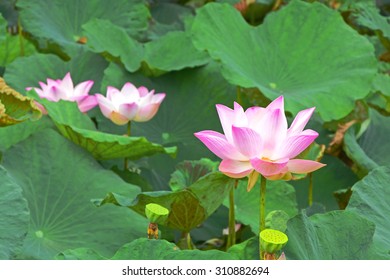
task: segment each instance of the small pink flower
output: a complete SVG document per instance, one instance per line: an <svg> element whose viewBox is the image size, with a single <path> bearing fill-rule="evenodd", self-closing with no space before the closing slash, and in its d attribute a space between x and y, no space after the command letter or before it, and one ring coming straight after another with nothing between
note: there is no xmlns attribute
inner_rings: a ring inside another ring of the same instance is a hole
<svg viewBox="0 0 390 280"><path fill-rule="evenodd" d="M124 125L130 121L145 122L154 117L158 110L161 103L165 97L165 93L154 94L154 90L150 91L145 87L142 86L137 89L134 85L128 82L123 86L121 90L110 86L107 89L106 97L100 94L96 94L97 101L104 116L108 118L117 125Z"/></svg>
<svg viewBox="0 0 390 280"><path fill-rule="evenodd" d="M256 181L258 175L261 174L268 179L274 180L291 178L291 173L302 174L312 172L324 166L324 164L314 161L294 158L307 148L317 137L318 133L310 129L303 130L310 118L315 108L310 108L299 112L289 129L284 112L284 99L282 95L265 108L257 107L248 108L245 112L238 103L234 103L234 110L218 103L217 108L224 134L208 130L195 133L196 137L200 140L215 154L222 159L218 169L229 177L240 178L250 175L250 181ZM253 186L253 182L247 186L250 190Z"/></svg>
<svg viewBox="0 0 390 280"><path fill-rule="evenodd" d="M74 87L72 79L69 71L62 80L59 79L55 80L47 78L47 84L39 82L41 88L37 88L29 87L25 89L28 90L34 89L41 98L44 98L50 101L57 102L60 100L72 101L77 102L80 111L84 113L88 111L97 105L97 101L95 95L89 95L89 92L94 82L90 80L80 83ZM41 107L42 105L38 106Z"/></svg>

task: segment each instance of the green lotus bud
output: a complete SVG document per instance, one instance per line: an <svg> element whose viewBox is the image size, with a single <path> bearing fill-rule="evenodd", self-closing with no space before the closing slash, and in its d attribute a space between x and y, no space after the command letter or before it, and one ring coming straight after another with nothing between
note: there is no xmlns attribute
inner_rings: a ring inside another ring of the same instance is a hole
<svg viewBox="0 0 390 280"><path fill-rule="evenodd" d="M151 223L163 224L167 218L169 213L169 210L166 208L158 204L152 203L150 203L145 206L145 214Z"/></svg>
<svg viewBox="0 0 390 280"><path fill-rule="evenodd" d="M280 231L272 229L266 229L260 232L260 244L263 250L267 253L273 254L274 253L282 249L287 242L288 242L288 238L287 235Z"/></svg>
<svg viewBox="0 0 390 280"><path fill-rule="evenodd" d="M265 227L285 232L287 228L287 221L289 220L289 216L288 215L285 211L281 210L276 210L269 212L265 219Z"/></svg>

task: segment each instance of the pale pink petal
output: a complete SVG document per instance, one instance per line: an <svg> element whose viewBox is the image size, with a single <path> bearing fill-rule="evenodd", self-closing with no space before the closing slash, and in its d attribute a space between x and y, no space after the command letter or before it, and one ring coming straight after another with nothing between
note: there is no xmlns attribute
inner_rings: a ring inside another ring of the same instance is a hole
<svg viewBox="0 0 390 280"><path fill-rule="evenodd" d="M149 104L139 108L137 113L134 119L134 121L141 122L145 122L149 120L155 116L159 108L160 104Z"/></svg>
<svg viewBox="0 0 390 280"><path fill-rule="evenodd" d="M44 96L42 96L50 101L52 101L57 102L62 99L67 100L64 95L62 90L56 86L51 86L51 87L47 89L44 92Z"/></svg>
<svg viewBox="0 0 390 280"><path fill-rule="evenodd" d="M247 117L242 107L239 103L235 102L234 103L234 121L232 125L234 125L238 127L246 127L248 126L248 122Z"/></svg>
<svg viewBox="0 0 390 280"><path fill-rule="evenodd" d="M263 156L273 159L273 154L277 153L276 148L280 147L281 143L285 141L287 130L287 120L284 114L284 112L278 109L272 111L268 111L262 119L260 126L261 128L260 135L264 142Z"/></svg>
<svg viewBox="0 0 390 280"><path fill-rule="evenodd" d="M110 118L113 111L115 111L115 107L112 105L111 101L107 99L107 98L100 94L97 94L95 95L99 106L102 113L105 117Z"/></svg>
<svg viewBox="0 0 390 280"><path fill-rule="evenodd" d="M266 108L266 110L271 111L279 109L280 111L284 112L284 98L283 96L279 96L279 97L272 101Z"/></svg>
<svg viewBox="0 0 390 280"><path fill-rule="evenodd" d="M70 100L69 99L65 99L65 97L69 97L73 92L74 88L73 86L73 82L71 78L70 72L68 72L60 83L59 86L59 87L63 92L63 94L62 99L66 100Z"/></svg>
<svg viewBox="0 0 390 280"><path fill-rule="evenodd" d="M224 135L220 133L214 131L208 130L198 132L194 134L207 148L221 159L244 160L244 161L249 159L240 153L234 146L229 143Z"/></svg>
<svg viewBox="0 0 390 280"><path fill-rule="evenodd" d="M79 109L82 113L84 113L90 110L99 104L95 95L87 95L82 98L77 100L78 105Z"/></svg>
<svg viewBox="0 0 390 280"><path fill-rule="evenodd" d="M106 95L109 100L112 100L112 95L113 93L120 92L119 89L116 88L111 86L108 86L107 89L107 93Z"/></svg>
<svg viewBox="0 0 390 280"><path fill-rule="evenodd" d="M90 90L92 87L94 83L92 80L87 80L89 81L85 81L77 85L74 89L73 98L76 98L82 96L88 95Z"/></svg>
<svg viewBox="0 0 390 280"><path fill-rule="evenodd" d="M253 169L249 161L238 161L227 159L223 159L219 166L219 171L220 171L226 175L233 178L242 178L250 174L253 170Z"/></svg>
<svg viewBox="0 0 390 280"><path fill-rule="evenodd" d="M320 168L325 166L326 164L321 163L319 162L308 160L297 159L293 159L289 161L287 165L289 172L293 173L302 174L309 173L317 170Z"/></svg>
<svg viewBox="0 0 390 280"><path fill-rule="evenodd" d="M259 157L263 149L263 142L259 134L253 130L249 128L241 127L237 127L233 125L232 128L232 135L234 146L237 147L238 151L245 156L250 159L250 158Z"/></svg>
<svg viewBox="0 0 390 280"><path fill-rule="evenodd" d="M149 104L154 103L153 101L152 103L152 101L154 94L154 90L152 90L152 91L145 95L145 96L138 98L134 100L136 103L137 101L140 106L141 107L145 106Z"/></svg>
<svg viewBox="0 0 390 280"><path fill-rule="evenodd" d="M288 161L288 159L281 159L277 161L270 161L258 158L255 158L250 160L250 162L254 169L258 172L264 176L271 176L287 172L287 168L286 168Z"/></svg>
<svg viewBox="0 0 390 280"><path fill-rule="evenodd" d="M166 96L166 94L164 93L157 93L159 94L155 94L153 97L151 102L154 103L156 103L161 104L164 99Z"/></svg>
<svg viewBox="0 0 390 280"><path fill-rule="evenodd" d="M132 102L134 99L134 101L140 98L140 95L137 88L132 84L132 83L129 82L125 83L121 90L121 93L127 98L131 98Z"/></svg>
<svg viewBox="0 0 390 280"><path fill-rule="evenodd" d="M266 111L266 109L261 107L249 107L245 112L246 115L248 120L248 127L255 130L256 131L261 130L261 127L259 126L260 122L264 115Z"/></svg>
<svg viewBox="0 0 390 280"><path fill-rule="evenodd" d="M301 133L308 122L313 113L315 109L315 107L307 109L306 109L299 112L294 119L289 129L288 130L288 135L292 135Z"/></svg>
<svg viewBox="0 0 390 280"><path fill-rule="evenodd" d="M47 115L48 113L45 107L41 104L36 101L34 101L34 103L39 110L40 110L43 115Z"/></svg>
<svg viewBox="0 0 390 280"><path fill-rule="evenodd" d="M132 103L128 104L123 104L119 105L118 111L121 115L125 116L128 120L133 120L137 113L139 108L137 104L135 103Z"/></svg>
<svg viewBox="0 0 390 280"><path fill-rule="evenodd" d="M248 122L247 118L243 109L238 103L234 102L234 110L231 109L223 105L219 104L216 105L217 110L223 130L225 135L229 142L233 143L232 134L232 125L234 125L238 127L247 127L248 123Z"/></svg>
<svg viewBox="0 0 390 280"><path fill-rule="evenodd" d="M229 142L233 143L232 134L232 126L234 123L235 115L233 110L221 104L217 104L216 107L223 130L225 135Z"/></svg>
<svg viewBox="0 0 390 280"><path fill-rule="evenodd" d="M149 92L149 91L146 87L142 86L138 88L138 90L140 97L142 97L146 96Z"/></svg>
<svg viewBox="0 0 390 280"><path fill-rule="evenodd" d="M281 144L283 146L279 148L279 149L274 156L276 157L274 158L290 158L290 159L295 157L305 150L318 136L317 132L310 129L307 129L299 134L288 137L285 142Z"/></svg>

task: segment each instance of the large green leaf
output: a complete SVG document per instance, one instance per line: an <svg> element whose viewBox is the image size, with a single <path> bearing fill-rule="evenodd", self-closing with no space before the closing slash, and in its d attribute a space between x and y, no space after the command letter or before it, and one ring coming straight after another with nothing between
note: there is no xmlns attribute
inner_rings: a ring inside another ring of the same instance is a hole
<svg viewBox="0 0 390 280"><path fill-rule="evenodd" d="M236 259L230 254L216 250L203 251L197 250L180 250L176 245L165 240L149 240L145 238L140 238L121 247L111 259L114 260L232 260ZM80 248L81 249L69 250L63 252L57 256L57 259L63 259L72 260L76 259L80 260L91 259L102 259L104 258L90 249Z"/></svg>
<svg viewBox="0 0 390 280"><path fill-rule="evenodd" d="M142 157L153 155L157 153L165 153L175 157L177 148L175 147L164 147L158 144L151 143L145 137L129 137L121 135L116 135L100 132L95 130L93 123L87 115L81 113L77 107L76 103L67 101L51 102L45 99L38 99L46 108L50 117L54 120L60 132L67 138L76 144L84 148L88 151L96 158L102 160L117 158L122 158L126 157L132 160L138 159Z"/></svg>
<svg viewBox="0 0 390 280"><path fill-rule="evenodd" d="M201 159L196 161L184 161L180 163L176 166L176 171L172 173L171 178L169 183L170 187L173 191L178 191L176 190L184 189L189 186L196 182L198 179L207 174L214 171L217 171L218 163L210 160L206 158Z"/></svg>
<svg viewBox="0 0 390 280"><path fill-rule="evenodd" d="M127 70L133 73L140 68L142 62L144 62L144 70L150 74L158 75L167 71L177 70L206 64L209 60L207 53L197 50L194 46L187 32L181 31L170 32L163 36L152 41L142 44L133 39L126 33L125 29L106 20L95 19L82 26L86 32L87 46L91 47L95 52L106 52L115 57L119 57Z"/></svg>
<svg viewBox="0 0 390 280"><path fill-rule="evenodd" d="M258 234L259 232L260 191L260 187L258 183L250 192L247 192L247 180L240 180L237 188L235 191L235 203L236 219L240 222L251 227L253 233ZM298 213L294 187L284 181L267 181L266 200L266 215L273 210L284 210L291 218ZM228 207L229 203L226 199L224 205Z"/></svg>
<svg viewBox="0 0 390 280"><path fill-rule="evenodd" d="M1 165L0 167L0 211L1 215L0 222L0 259L12 259L20 252L23 245L23 241L28 231L29 219L29 212L27 203L22 194L22 189Z"/></svg>
<svg viewBox="0 0 390 280"><path fill-rule="evenodd" d="M3 151L9 148L13 145L24 140L37 131L50 127L55 127L51 120L47 117L43 117L38 121L27 121L20 123L16 125L4 127L0 128L0 151Z"/></svg>
<svg viewBox="0 0 390 280"><path fill-rule="evenodd" d="M349 211L354 212L374 223L375 227L374 242L381 251L384 258L390 259L390 241L389 236L390 222L388 218L390 211L389 196L390 198L390 188L389 184L390 178L390 166L385 167L380 167L375 169L360 181L353 186L352 193L347 209Z"/></svg>
<svg viewBox="0 0 390 280"><path fill-rule="evenodd" d="M187 232L196 227L207 219L222 203L232 186L233 180L218 172L214 172L207 175L201 178L187 188L174 192L169 191L149 192L139 194L135 200L113 193L109 193L104 200L96 202L100 206L109 203L131 208L137 212L144 215L145 211L145 206L150 203L155 203L167 208L170 212L168 218L162 224L182 231Z"/></svg>
<svg viewBox="0 0 390 280"><path fill-rule="evenodd" d="M101 81L103 77L103 72L108 64L100 55L92 53L92 52L80 51L72 57L71 61L63 61L56 56L49 54L38 54L27 57L19 58L7 66L4 78L10 86L20 92L24 92L26 87L39 87L39 81L42 81L46 83L46 78L57 79L63 79L66 73L70 71L74 85L87 80L94 80L94 85L90 93L90 95L100 90Z"/></svg>
<svg viewBox="0 0 390 280"><path fill-rule="evenodd" d="M204 52L197 50L193 45L192 41L188 32L180 31L173 31L175 32L170 32L156 40L149 42L145 45L145 62L153 69L167 71L180 70L189 67L194 67L203 65L209 62L209 56Z"/></svg>
<svg viewBox="0 0 390 280"><path fill-rule="evenodd" d="M76 43L82 36L82 25L88 22L90 19L97 18L109 20L118 25L124 28L129 35L137 37L141 36L142 32L146 30L149 13L144 0L120 0L115 2L115 5L107 1L101 0L71 0L66 2L59 0L48 1L44 0L31 1L25 0L17 1L17 5L20 10L20 15L23 25L27 31L38 37L52 40L62 46L69 53L77 52L77 50L81 45Z"/></svg>
<svg viewBox="0 0 390 280"><path fill-rule="evenodd" d="M373 2L369 3L359 4L355 6L355 10L353 15L356 19L357 23L372 30L377 31L381 31L383 35L388 39L390 39L390 23L388 18L381 15L379 10L374 3Z"/></svg>
<svg viewBox="0 0 390 280"><path fill-rule="evenodd" d="M34 120L38 120L41 116L41 112L36 106L32 99L26 97L22 95L18 92L8 86L0 76L0 127L5 126L13 125L24 121L29 119Z"/></svg>
<svg viewBox="0 0 390 280"><path fill-rule="evenodd" d="M356 126L350 128L345 135L344 140L344 149L349 157L353 160L354 164L353 168L357 173L361 177L365 176L368 172L381 165L390 165L390 155L388 152L390 148L390 144L388 140L388 137L390 133L390 125L389 118L381 115L376 110L370 110L370 124L362 135L358 139L355 132Z"/></svg>
<svg viewBox="0 0 390 280"><path fill-rule="evenodd" d="M4 166L17 183L22 187L24 195L28 202L31 214L29 231L24 243L22 258L50 259L60 252L69 248L87 247L92 248L104 256L110 257L122 244L144 235L147 227L147 220L128 209L112 206L97 208L89 201L93 198L103 196L108 192L114 191L130 197L135 197L140 191L138 187L125 183L116 175L110 171L104 170L89 154L62 137L54 131L49 129L37 133L6 151L3 156Z"/></svg>
<svg viewBox="0 0 390 280"><path fill-rule="evenodd" d="M377 70L373 47L368 40L358 34L345 23L339 13L330 9L319 3L308 4L301 1L293 1L284 8L267 16L263 24L257 27L252 27L248 25L234 8L225 4L209 4L199 10L192 27L195 46L202 50L207 50L214 60L221 61L223 74L230 83L244 87L257 87L268 99L274 99L280 95L284 95L286 99L286 109L294 114L305 108L316 106L316 111L324 121L345 117L354 107L354 101L365 97L369 92L372 80Z"/></svg>
<svg viewBox="0 0 390 280"><path fill-rule="evenodd" d="M118 26L107 20L95 18L82 26L86 33L87 45L95 52L101 53L106 52L115 57L120 57L120 58L127 70L133 72L139 69L144 55L143 46L134 39L129 36L124 28Z"/></svg>
<svg viewBox="0 0 390 280"><path fill-rule="evenodd" d="M370 251L375 227L373 223L350 211L342 211L338 210L322 214L318 214L308 217L303 213L289 220L287 229L287 233L289 240L284 250L288 259L319 260L342 260L349 259L353 260L360 259L371 259Z"/></svg>

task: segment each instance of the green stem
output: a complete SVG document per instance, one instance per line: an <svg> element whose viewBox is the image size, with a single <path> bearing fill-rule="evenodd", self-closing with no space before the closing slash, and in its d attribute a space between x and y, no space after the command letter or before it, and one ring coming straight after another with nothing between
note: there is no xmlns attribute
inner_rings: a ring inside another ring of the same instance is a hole
<svg viewBox="0 0 390 280"><path fill-rule="evenodd" d="M131 134L131 121L129 121L127 125L127 134L126 134L129 138ZM128 170L128 158L125 158L124 161L124 169L125 171Z"/></svg>
<svg viewBox="0 0 390 280"><path fill-rule="evenodd" d="M237 103L241 105L242 107L242 97L241 90L240 86L237 86L236 89L236 95Z"/></svg>
<svg viewBox="0 0 390 280"><path fill-rule="evenodd" d="M187 243L187 247L189 250L193 250L192 242L191 237L189 232L186 232L185 235Z"/></svg>
<svg viewBox="0 0 390 280"><path fill-rule="evenodd" d="M18 34L20 46L20 56L24 56L25 53L24 48L23 33L21 32L23 32L21 23L20 18L19 16L18 23Z"/></svg>
<svg viewBox="0 0 390 280"><path fill-rule="evenodd" d="M236 178L235 183L233 188L231 188L229 196L229 228L228 239L227 243L226 250L230 248L231 246L235 245L236 241L235 221L235 210L234 193L236 188L238 184L238 178L237 180Z"/></svg>
<svg viewBox="0 0 390 280"><path fill-rule="evenodd" d="M266 185L266 179L262 174L261 177L260 196L260 219L259 230L260 228L259 235L261 231L265 229L265 205ZM264 253L261 247L260 241L260 237L259 240L259 245L260 259L263 260L264 258Z"/></svg>
<svg viewBox="0 0 390 280"><path fill-rule="evenodd" d="M308 198L308 202L309 206L311 206L313 202L313 180L312 173L309 173L309 181Z"/></svg>

